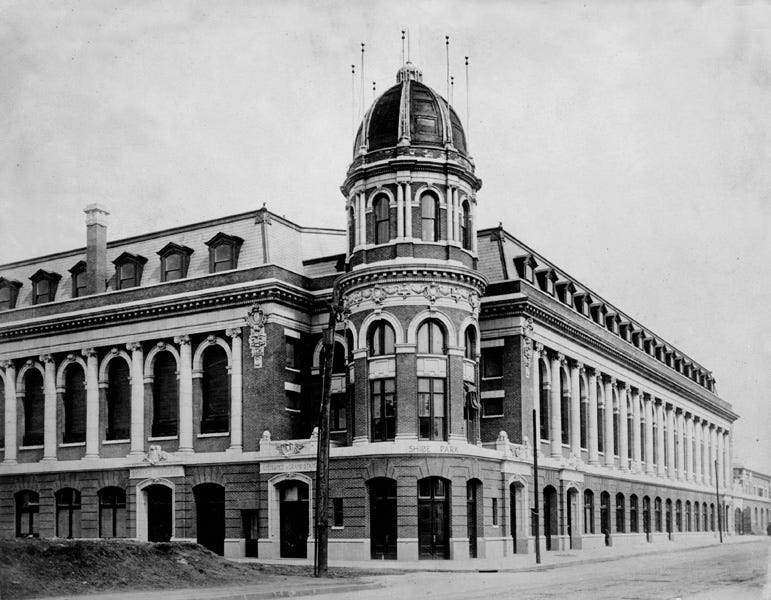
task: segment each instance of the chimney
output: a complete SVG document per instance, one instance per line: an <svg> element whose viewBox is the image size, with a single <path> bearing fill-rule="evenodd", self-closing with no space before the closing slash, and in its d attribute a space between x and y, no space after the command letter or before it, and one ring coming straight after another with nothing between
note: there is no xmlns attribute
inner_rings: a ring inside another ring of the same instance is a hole
<svg viewBox="0 0 771 600"><path fill-rule="evenodd" d="M99 204L90 204L83 210L86 214L87 236L86 273L86 294L100 293L106 291L107 271L106 248L106 229L108 212L105 207Z"/></svg>

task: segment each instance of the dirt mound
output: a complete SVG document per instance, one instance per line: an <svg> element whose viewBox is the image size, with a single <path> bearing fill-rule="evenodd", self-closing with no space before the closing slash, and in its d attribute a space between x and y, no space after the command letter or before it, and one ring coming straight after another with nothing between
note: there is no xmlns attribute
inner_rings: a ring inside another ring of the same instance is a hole
<svg viewBox="0 0 771 600"><path fill-rule="evenodd" d="M252 583L281 580L283 575L310 575L310 570L304 567L294 568L232 563L196 544L188 543L147 543L124 540L30 540L0 540L0 598L9 599L95 592L195 587Z"/></svg>

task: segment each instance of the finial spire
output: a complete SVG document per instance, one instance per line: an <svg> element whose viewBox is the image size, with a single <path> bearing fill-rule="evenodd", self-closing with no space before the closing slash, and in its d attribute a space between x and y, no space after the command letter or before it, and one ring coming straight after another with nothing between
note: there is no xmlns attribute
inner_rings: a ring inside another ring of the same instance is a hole
<svg viewBox="0 0 771 600"><path fill-rule="evenodd" d="M469 57L465 55L465 67L466 89L466 140L467 152L471 153L470 152L470 97L469 74Z"/></svg>
<svg viewBox="0 0 771 600"><path fill-rule="evenodd" d="M447 35L445 36L446 54L446 93L448 102L449 104L450 90L450 78L449 55L449 36Z"/></svg>
<svg viewBox="0 0 771 600"><path fill-rule="evenodd" d="M402 62L403 67L405 63L405 33L406 33L404 29L402 29L401 32L401 46Z"/></svg>

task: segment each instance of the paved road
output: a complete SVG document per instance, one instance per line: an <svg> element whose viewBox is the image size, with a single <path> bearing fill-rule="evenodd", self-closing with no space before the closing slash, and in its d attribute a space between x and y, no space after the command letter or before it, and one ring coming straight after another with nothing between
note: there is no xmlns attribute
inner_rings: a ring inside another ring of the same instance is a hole
<svg viewBox="0 0 771 600"><path fill-rule="evenodd" d="M514 599L531 600L565 598L572 600L745 600L771 600L771 587L765 588L770 573L769 550L771 543L767 538L750 543L715 546L700 549L640 556L617 560L520 573L413 573L371 578L384 585L386 589L362 591L335 595L335 600L379 600L386 597L401 600L416 598L423 600L481 600Z"/></svg>

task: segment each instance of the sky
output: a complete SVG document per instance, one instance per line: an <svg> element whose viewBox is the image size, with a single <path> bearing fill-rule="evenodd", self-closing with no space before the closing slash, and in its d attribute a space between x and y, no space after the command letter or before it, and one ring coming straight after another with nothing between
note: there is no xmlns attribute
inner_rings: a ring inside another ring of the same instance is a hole
<svg viewBox="0 0 771 600"><path fill-rule="evenodd" d="M342 228L345 202L339 190L351 157L353 124L375 96L393 85L401 59L401 29L409 29L411 60L424 71L424 82L446 95L445 35L449 35L453 102L466 127L471 152L484 185L478 196L481 227L503 225L507 230L714 373L719 393L741 416L735 427L735 457L748 467L771 473L771 5L767 2L483 1L277 1L52 2L0 0L0 263L85 246L84 206L97 201L110 209L109 240L256 209L263 206L300 224ZM468 104L463 58L469 55ZM364 74L360 69L361 43L366 43Z"/></svg>

